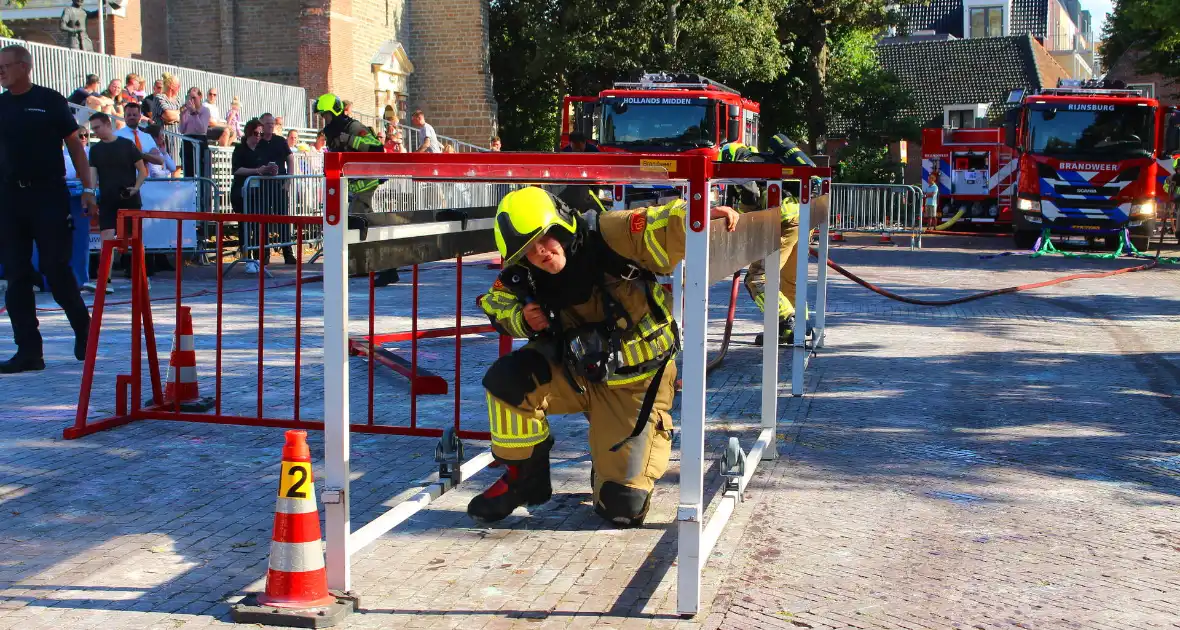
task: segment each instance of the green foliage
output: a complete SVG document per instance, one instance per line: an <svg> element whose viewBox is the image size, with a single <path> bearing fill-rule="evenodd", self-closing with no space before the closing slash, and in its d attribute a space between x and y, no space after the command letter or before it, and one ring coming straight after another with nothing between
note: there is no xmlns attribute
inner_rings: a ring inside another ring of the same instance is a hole
<svg viewBox="0 0 1180 630"><path fill-rule="evenodd" d="M491 65L499 111L500 133L508 149L554 150L559 132L561 95L591 95L641 71L667 70L699 73L732 86L762 105L763 137L780 131L800 140L826 136L826 124L833 114L853 118L859 135L867 137L906 137L909 131L894 114L912 103L896 81L879 70L874 51L874 35L892 20L885 0L711 0L707 2L683 2L679 0L622 0L612 3L590 0L491 0Z"/></svg>
<svg viewBox="0 0 1180 630"><path fill-rule="evenodd" d="M1101 51L1104 65L1109 68L1125 53L1132 50L1143 54L1138 64L1140 72L1159 73L1168 77L1180 78L1180 7L1180 0L1116 0L1114 10L1107 22L1103 35L1104 43Z"/></svg>
<svg viewBox="0 0 1180 630"><path fill-rule="evenodd" d="M836 177L840 182L851 183L879 183L884 184L901 183L903 176L903 166L890 159L887 147L870 145L853 145L842 151L837 166Z"/></svg>

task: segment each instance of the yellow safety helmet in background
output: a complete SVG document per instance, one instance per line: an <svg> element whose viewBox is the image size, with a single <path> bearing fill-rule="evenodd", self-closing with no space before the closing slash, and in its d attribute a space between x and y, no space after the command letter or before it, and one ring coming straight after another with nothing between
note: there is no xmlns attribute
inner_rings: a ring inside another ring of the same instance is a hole
<svg viewBox="0 0 1180 630"><path fill-rule="evenodd" d="M336 116L342 115L344 110L342 101L335 95L329 93L321 96L316 100L315 109L315 113L330 113Z"/></svg>
<svg viewBox="0 0 1180 630"><path fill-rule="evenodd" d="M576 235L577 231L575 219L571 210L546 190L531 186L507 193L500 202L497 209L494 231L497 247L506 264L515 264L520 260L535 241L555 228L563 230L571 236Z"/></svg>

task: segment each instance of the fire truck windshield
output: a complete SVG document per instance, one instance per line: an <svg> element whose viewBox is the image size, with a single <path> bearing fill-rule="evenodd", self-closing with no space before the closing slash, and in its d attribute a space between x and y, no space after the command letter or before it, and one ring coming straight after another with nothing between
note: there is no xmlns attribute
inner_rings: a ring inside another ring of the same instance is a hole
<svg viewBox="0 0 1180 630"><path fill-rule="evenodd" d="M605 145L632 148L648 147L674 151L714 146L714 130L710 115L715 109L711 101L694 99L654 99L607 99L602 110L600 144ZM653 102L626 102L648 100ZM674 100L678 103L663 102Z"/></svg>
<svg viewBox="0 0 1180 630"><path fill-rule="evenodd" d="M1152 107L1085 103L1041 103L1031 106L1028 115L1028 149L1034 153L1060 157L1082 157L1091 159L1114 160L1150 156L1155 146L1154 111Z"/></svg>

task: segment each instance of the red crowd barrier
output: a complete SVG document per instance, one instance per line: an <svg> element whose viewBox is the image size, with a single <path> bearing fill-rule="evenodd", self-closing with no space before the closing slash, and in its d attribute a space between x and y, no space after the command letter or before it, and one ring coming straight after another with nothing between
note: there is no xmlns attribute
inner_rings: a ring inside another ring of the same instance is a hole
<svg viewBox="0 0 1180 630"><path fill-rule="evenodd" d="M216 252L224 251L225 224L288 224L297 234L297 251L302 251L304 226L321 225L321 217L231 214L137 210L123 210L119 218L119 238L103 243L98 268L108 270L115 250L130 251L132 264L130 373L115 375L115 415L92 421L88 420L105 308L106 275L100 272L84 365L75 423L63 431L64 439L73 439L140 420L166 420L293 429L323 430L323 421L305 420L301 414L303 302L303 284L322 278L305 276L302 256L297 256L294 281L269 288L295 287L293 410L292 418L268 417L264 412L265 305L267 286L266 274L258 273L257 391L256 410L252 417L223 413L223 339L225 323L225 295L237 291L226 291L221 260L216 263L216 320L213 410L206 413L182 411L177 400L170 405L165 403L146 269L143 229L144 219L176 220L177 227L177 262L175 276L175 309L178 314L183 302L183 221L202 221L216 224ZM447 382L436 375L419 374L418 343L420 339L455 337L454 427L460 438L489 440L489 432L463 429L460 425L461 409L462 335L494 333L492 326L462 326L462 259L456 260L456 320L454 328L418 330L418 267L413 270L412 329L408 332L376 334L373 277L370 273L368 336L350 339L351 351L368 359L368 411L365 423L350 422L350 430L362 433L440 437L444 428L418 426L417 395L446 393ZM379 364L389 367L410 380L410 417L408 425L378 423L374 411L374 368ZM383 343L411 341L411 355L406 368L403 360L380 347ZM151 389L151 399L143 404L144 356ZM499 354L511 351L512 338L500 337ZM260 251L267 251L267 229L261 229Z"/></svg>

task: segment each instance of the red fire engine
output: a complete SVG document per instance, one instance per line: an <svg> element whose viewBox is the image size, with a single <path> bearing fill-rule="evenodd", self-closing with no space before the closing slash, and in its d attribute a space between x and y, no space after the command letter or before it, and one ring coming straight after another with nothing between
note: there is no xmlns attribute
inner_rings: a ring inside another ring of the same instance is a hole
<svg viewBox="0 0 1180 630"><path fill-rule="evenodd" d="M1108 247L1117 248L1120 230L1129 228L1132 244L1144 251L1154 231L1156 215L1163 201L1162 183L1168 172L1162 166L1180 143L1176 109L1117 83L1064 81L1058 86L1027 95L1015 91L1008 100L1020 102L1020 107L1009 112L1004 143L1015 151L1018 163L1014 198L1014 238L1018 247L1031 247L1044 227L1056 234L1104 238Z"/></svg>
<svg viewBox="0 0 1180 630"><path fill-rule="evenodd" d="M958 216L956 224L991 224L1008 227L1013 223L1010 200L1017 163L1012 150L1003 144L1003 129L999 128L923 129L922 138L922 187L930 182L931 174L937 174L938 194L938 216L926 218L935 223L940 219Z"/></svg>
<svg viewBox="0 0 1180 630"><path fill-rule="evenodd" d="M741 96L737 91L699 74L643 73L638 81L617 83L595 96L566 96L563 101L560 150L567 150L571 131L581 132L591 145L604 152L705 154L716 158L722 145L735 141L758 147L760 104ZM669 193L658 188L637 186L625 191L616 189L616 201L628 205L645 204L651 199Z"/></svg>

